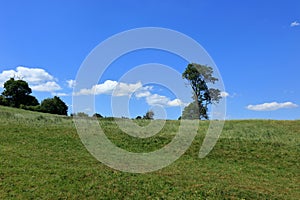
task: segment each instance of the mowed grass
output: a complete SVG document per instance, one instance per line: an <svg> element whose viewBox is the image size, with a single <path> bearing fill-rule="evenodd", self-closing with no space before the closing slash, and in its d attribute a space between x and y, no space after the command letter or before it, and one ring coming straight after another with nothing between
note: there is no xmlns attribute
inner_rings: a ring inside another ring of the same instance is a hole
<svg viewBox="0 0 300 200"><path fill-rule="evenodd" d="M245 120L239 121L227 121L220 137L216 145L209 155L203 159L198 158L199 149L205 135L209 122L200 122L198 134L188 151L179 159L169 166L158 171L144 174L136 174L117 171L106 166L90 155L81 142L75 128L72 118L39 113L4 107L0 107L0 199L300 199L300 164L299 160L300 152L300 121ZM100 122L108 137L117 145L125 149L136 152L148 152L160 148L172 140L179 126L179 121L168 121L160 133L150 138L144 139L138 139L127 135L120 130L114 121L102 119Z"/></svg>

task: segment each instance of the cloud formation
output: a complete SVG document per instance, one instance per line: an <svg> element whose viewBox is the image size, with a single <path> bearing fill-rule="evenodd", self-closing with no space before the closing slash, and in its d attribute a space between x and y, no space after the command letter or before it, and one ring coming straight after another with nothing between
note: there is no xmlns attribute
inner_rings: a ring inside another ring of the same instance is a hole
<svg viewBox="0 0 300 200"><path fill-rule="evenodd" d="M279 109L288 108L295 108L299 106L291 102L278 103L276 102L272 102L270 103L266 103L255 105L249 105L248 104L247 109L255 111L274 111Z"/></svg>
<svg viewBox="0 0 300 200"><path fill-rule="evenodd" d="M61 90L61 88L56 82L52 81L47 81L49 82L41 83L36 85L32 85L31 88L31 89L35 91L46 92L51 92L59 90Z"/></svg>
<svg viewBox="0 0 300 200"><path fill-rule="evenodd" d="M110 80L106 80L105 82L101 84L97 84L92 87L93 88L87 89L81 89L80 91L75 93L74 95L93 95L110 94L114 96L128 96L130 95L138 89L142 87L142 86L141 82L140 82L133 84L124 83Z"/></svg>
<svg viewBox="0 0 300 200"><path fill-rule="evenodd" d="M188 105L184 103L179 99L175 99L171 100L171 99L165 96L157 94L152 94L151 91L154 88L151 86L143 86L141 82L133 83L132 84L114 81L110 80L106 80L104 83L95 85L92 88L88 89L82 89L78 92L77 92L72 95L98 95L105 94L115 96L129 96L133 95L135 97L139 99L141 98L145 98L147 104L151 106L155 106L155 105L171 107L181 106L185 106Z"/></svg>
<svg viewBox="0 0 300 200"><path fill-rule="evenodd" d="M0 73L0 87L3 87L4 82L5 82L11 78L20 79L21 79L27 82L33 91L48 92L53 92L61 89L55 78L43 69L39 68L30 68L21 66L17 66L16 70L5 70Z"/></svg>
<svg viewBox="0 0 300 200"><path fill-rule="evenodd" d="M153 106L162 106L173 107L182 106L186 106L186 104L184 103L179 99L170 100L168 97L162 95L154 94L150 94L150 95L146 97L146 101L148 105Z"/></svg>
<svg viewBox="0 0 300 200"><path fill-rule="evenodd" d="M291 23L290 26L293 27L300 26L300 23L297 21L295 21Z"/></svg>

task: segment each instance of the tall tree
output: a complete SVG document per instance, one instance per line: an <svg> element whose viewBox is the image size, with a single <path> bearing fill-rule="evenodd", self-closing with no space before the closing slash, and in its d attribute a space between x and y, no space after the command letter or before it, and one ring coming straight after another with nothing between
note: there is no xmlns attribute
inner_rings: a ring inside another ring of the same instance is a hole
<svg viewBox="0 0 300 200"><path fill-rule="evenodd" d="M185 108L182 118L204 119L208 119L208 105L214 103L218 103L221 98L220 91L219 89L209 88L207 84L210 83L214 84L218 79L213 76L213 68L206 65L202 65L194 63L189 63L182 75L182 77L188 81L193 91L193 96L194 102Z"/></svg>
<svg viewBox="0 0 300 200"><path fill-rule="evenodd" d="M10 78L9 80L4 83L4 90L2 94L4 97L8 105L14 107L20 107L20 105L33 106L38 105L38 103L37 99L33 96L30 95L32 91L27 82L22 80L15 80L14 78Z"/></svg>

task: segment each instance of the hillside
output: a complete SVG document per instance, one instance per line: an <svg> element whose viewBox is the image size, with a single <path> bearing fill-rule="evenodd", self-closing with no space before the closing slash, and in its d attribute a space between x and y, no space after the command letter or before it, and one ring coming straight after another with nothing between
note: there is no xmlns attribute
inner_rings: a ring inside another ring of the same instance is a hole
<svg viewBox="0 0 300 200"><path fill-rule="evenodd" d="M300 153L300 121L245 120L237 121L227 121L221 136L212 152L202 160L197 157L200 145L204 137L205 130L208 126L208 122L201 122L198 134L192 145L182 157L170 166L155 172L143 174L136 174L126 173L114 170L102 164L92 157L81 143L73 123L72 118L28 111L0 106L0 199L125 199L151 199L155 198L168 199L300 199L299 185ZM132 138L121 132L113 121L102 119L101 124L109 138L120 147L136 152L152 151L168 143L173 137L172 132L178 125L178 121L168 121L161 133L148 139L139 140Z"/></svg>

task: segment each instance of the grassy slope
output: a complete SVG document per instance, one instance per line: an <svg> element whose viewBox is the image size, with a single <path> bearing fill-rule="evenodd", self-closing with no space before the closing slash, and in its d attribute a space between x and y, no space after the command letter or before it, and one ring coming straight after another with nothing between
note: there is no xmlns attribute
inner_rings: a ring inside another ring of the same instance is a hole
<svg viewBox="0 0 300 200"><path fill-rule="evenodd" d="M3 107L0 107L0 199L26 199L30 198L55 199L98 199L102 198L135 199L155 198L174 199L270 199L300 199L299 187L300 151L300 121L275 121L257 120L227 121L221 137L212 152L205 159L199 159L197 156L208 122L201 122L199 133L190 148L181 158L171 165L156 172L144 174L135 174L120 172L109 168L95 160L87 151L82 144L77 134L71 119L63 117ZM152 138L138 141L120 132L113 121L101 121L101 122L109 137L117 144L123 148L133 151L150 151L165 144L173 138L169 133L176 130L178 122L174 121L168 122L162 133Z"/></svg>

